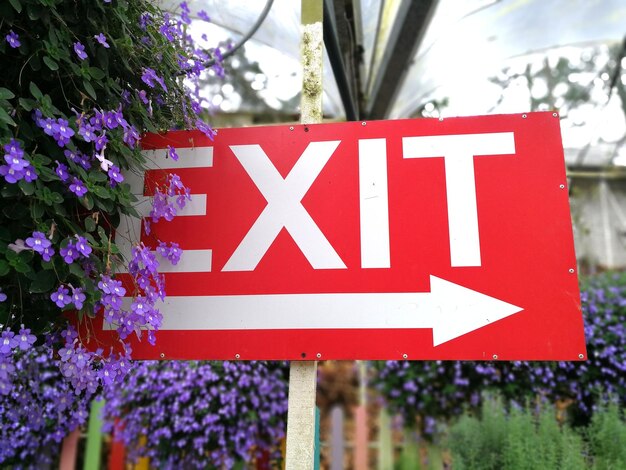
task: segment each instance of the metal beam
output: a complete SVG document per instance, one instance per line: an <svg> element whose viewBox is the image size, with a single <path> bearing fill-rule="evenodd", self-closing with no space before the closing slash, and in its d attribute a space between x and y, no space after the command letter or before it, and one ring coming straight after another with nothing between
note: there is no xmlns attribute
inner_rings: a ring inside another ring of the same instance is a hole
<svg viewBox="0 0 626 470"><path fill-rule="evenodd" d="M352 88L350 77L354 74L355 66L348 67L343 58L338 29L336 12L335 11L334 0L324 0L324 10L323 14L324 32L323 31L324 42L345 111L347 121L354 121L359 119L359 113L355 90ZM354 43L351 48L354 49Z"/></svg>
<svg viewBox="0 0 626 470"><path fill-rule="evenodd" d="M437 0L403 0L400 6L382 58L368 102L367 119L383 119L387 117L396 96L405 78L410 65L423 38L437 4Z"/></svg>

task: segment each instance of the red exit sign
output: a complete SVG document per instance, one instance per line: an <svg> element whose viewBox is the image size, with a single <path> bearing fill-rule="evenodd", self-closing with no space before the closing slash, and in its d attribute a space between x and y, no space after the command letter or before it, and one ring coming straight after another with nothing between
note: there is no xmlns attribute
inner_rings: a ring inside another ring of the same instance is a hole
<svg viewBox="0 0 626 470"><path fill-rule="evenodd" d="M149 186L144 181L176 172L191 190L192 200L174 221L154 224L151 231L161 240L178 242L185 251L178 266L161 260L168 297L159 307L164 319L154 348L142 341L133 345L135 358L227 359L436 359L577 360L586 356L564 164L558 117L550 113L496 116L220 129L213 143L199 132L173 132L145 137L143 144L150 169L143 175L127 178L148 206ZM133 242L155 243L141 230L141 219L125 219L119 228L117 242L128 252ZM166 158L168 145L178 148L179 161ZM101 337L112 334L105 324Z"/></svg>

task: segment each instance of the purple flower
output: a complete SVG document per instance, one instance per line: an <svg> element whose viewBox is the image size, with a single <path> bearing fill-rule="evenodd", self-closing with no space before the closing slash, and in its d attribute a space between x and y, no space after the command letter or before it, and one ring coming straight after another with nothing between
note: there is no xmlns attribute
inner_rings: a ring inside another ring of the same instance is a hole
<svg viewBox="0 0 626 470"><path fill-rule="evenodd" d="M109 168L108 174L110 181L111 186L113 187L118 183L120 183L124 181L124 177L123 176L120 172L120 170L117 166L113 165Z"/></svg>
<svg viewBox="0 0 626 470"><path fill-rule="evenodd" d="M98 284L98 288L104 293L109 294L120 297L123 297L126 291L122 286L120 281L114 280L109 277L111 276L101 275L101 279Z"/></svg>
<svg viewBox="0 0 626 470"><path fill-rule="evenodd" d="M94 36L94 37L97 41L100 44L106 48L108 48L110 47L108 43L107 44L106 36L102 33L99 34Z"/></svg>
<svg viewBox="0 0 626 470"><path fill-rule="evenodd" d="M182 251L177 243L171 242L169 246L164 242L159 242L159 245L156 250L158 254L169 260L173 265L176 265L180 259Z"/></svg>
<svg viewBox="0 0 626 470"><path fill-rule="evenodd" d="M213 142L215 133L209 124L206 123L199 119L197 119L195 123L197 129L204 133Z"/></svg>
<svg viewBox="0 0 626 470"><path fill-rule="evenodd" d="M148 103L149 105L149 101L147 97L147 92L144 90L140 90L138 93L138 95L142 102L147 105Z"/></svg>
<svg viewBox="0 0 626 470"><path fill-rule="evenodd" d="M70 176L68 172L68 167L62 163L58 161L56 161L57 166L55 170L56 175L58 176L60 180L64 182L68 180Z"/></svg>
<svg viewBox="0 0 626 470"><path fill-rule="evenodd" d="M4 158L7 164L15 171L20 171L24 169L28 164L28 162L20 157L14 154L5 154Z"/></svg>
<svg viewBox="0 0 626 470"><path fill-rule="evenodd" d="M102 132L102 134L96 137L95 142L95 148L97 151L101 151L104 147L105 148L108 142L108 139L106 135L106 132Z"/></svg>
<svg viewBox="0 0 626 470"><path fill-rule="evenodd" d="M51 257L55 254L55 250L51 247L45 247L41 254L44 261L50 261Z"/></svg>
<svg viewBox="0 0 626 470"><path fill-rule="evenodd" d="M176 148L173 147L168 145L168 150L167 155L175 161L178 161L179 157L177 153L176 152Z"/></svg>
<svg viewBox="0 0 626 470"><path fill-rule="evenodd" d="M137 130L134 126L129 126L124 132L123 140L130 148L134 148L136 143L140 138L139 132Z"/></svg>
<svg viewBox="0 0 626 470"><path fill-rule="evenodd" d="M16 33L11 29L7 35L6 36L6 40L12 48L17 48L21 45L18 34Z"/></svg>
<svg viewBox="0 0 626 470"><path fill-rule="evenodd" d="M15 334L9 329L3 331L0 340L0 353L7 354L11 353L12 349L18 345L18 341L14 338Z"/></svg>
<svg viewBox="0 0 626 470"><path fill-rule="evenodd" d="M0 175L4 176L6 182L12 184L17 183L19 180L23 179L24 173L22 170L16 170L11 167L7 165L0 165Z"/></svg>
<svg viewBox="0 0 626 470"><path fill-rule="evenodd" d="M180 16L183 23L188 25L191 24L191 20L189 15L190 11L189 7L185 1L184 1L180 3L181 11L182 9L181 14Z"/></svg>
<svg viewBox="0 0 626 470"><path fill-rule="evenodd" d="M81 288L73 288L72 291L72 301L74 304L75 308L79 310L83 308L83 302L85 301L86 297Z"/></svg>
<svg viewBox="0 0 626 470"><path fill-rule="evenodd" d="M50 298L59 308L63 308L71 303L72 303L72 298L69 294L69 291L62 285L60 285L57 290L51 294Z"/></svg>
<svg viewBox="0 0 626 470"><path fill-rule="evenodd" d="M72 182L69 187L70 191L77 195L75 196L81 197L88 192L87 188L81 180L73 176L72 181Z"/></svg>
<svg viewBox="0 0 626 470"><path fill-rule="evenodd" d="M38 231L34 231L31 237L27 238L25 241L26 245L33 249L36 253L42 254L45 248L51 247L51 242L47 239L44 233Z"/></svg>
<svg viewBox="0 0 626 470"><path fill-rule="evenodd" d="M153 83L157 76L155 71L153 69L149 68L144 68L141 78L143 82L147 84L149 87L154 88L155 84Z"/></svg>
<svg viewBox="0 0 626 470"><path fill-rule="evenodd" d="M0 289L0 303L5 302L7 299L7 295L3 292L2 291L1 287Z"/></svg>
<svg viewBox="0 0 626 470"><path fill-rule="evenodd" d="M20 157L20 158L23 157L24 153L23 149L21 147L21 143L17 140L12 138L8 143L4 145L4 149L6 153Z"/></svg>
<svg viewBox="0 0 626 470"><path fill-rule="evenodd" d="M70 127L68 121L64 119L60 118L52 125L53 138L57 141L57 144L61 147L65 146L75 134L74 130Z"/></svg>
<svg viewBox="0 0 626 470"><path fill-rule="evenodd" d="M34 344L36 340L36 336L31 334L31 330L27 328L24 328L24 325L21 325L21 328L19 332L19 336L17 338L18 347L23 351L30 349L33 344Z"/></svg>
<svg viewBox="0 0 626 470"><path fill-rule="evenodd" d="M70 264L80 257L80 253L77 248L74 242L70 241L66 246L60 249L60 254L63 258L66 263Z"/></svg>
<svg viewBox="0 0 626 470"><path fill-rule="evenodd" d="M198 13L198 17L203 20L209 22L212 20L210 18L206 11L202 10L201 9Z"/></svg>
<svg viewBox="0 0 626 470"><path fill-rule="evenodd" d="M85 257L87 257L91 254L92 250L92 249L85 238L79 235L76 235L77 241L75 245L75 247L78 251L79 253Z"/></svg>
<svg viewBox="0 0 626 470"><path fill-rule="evenodd" d="M30 182L31 182L37 179L38 177L37 172L36 174L35 170L33 166L29 164L24 168L23 173L23 177L25 181Z"/></svg>
<svg viewBox="0 0 626 470"><path fill-rule="evenodd" d="M85 54L85 49L84 45L79 42L75 42L74 45L74 50L79 59L82 60L86 59L88 57L86 53Z"/></svg>
<svg viewBox="0 0 626 470"><path fill-rule="evenodd" d="M91 142L95 140L97 136L95 132L95 128L90 124L85 122L86 123L81 123L84 125L79 125L78 133L79 131L79 133L83 138L85 142Z"/></svg>

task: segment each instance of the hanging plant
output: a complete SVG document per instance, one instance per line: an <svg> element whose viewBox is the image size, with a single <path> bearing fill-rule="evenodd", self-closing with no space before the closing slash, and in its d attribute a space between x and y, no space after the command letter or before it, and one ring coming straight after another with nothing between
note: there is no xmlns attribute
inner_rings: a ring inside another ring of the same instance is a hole
<svg viewBox="0 0 626 470"><path fill-rule="evenodd" d="M37 0L12 0L0 3L0 50L3 68L0 78L0 281L0 370L10 370L21 351L28 349L20 338L24 337L54 346L60 370L77 392L91 394L100 386L119 381L128 369L129 349L122 347L120 354L85 349L82 338L70 324L87 322L100 312L115 326L123 347L130 335L149 329L143 337L154 343L161 317L155 303L166 296L163 276L157 272L159 263L175 262L181 253L176 243L161 243L157 251L161 257L144 245L134 246L131 259L124 259L112 236L122 215L138 216L125 174L142 171L144 159L139 144L144 132L159 132L174 128L197 128L212 137L211 127L200 119L203 109L195 84L205 69L205 65L215 54L197 49L185 30L190 22L188 5L182 2L179 19L162 12L151 1ZM185 204L185 196L174 201L160 197L151 212L152 220L169 219ZM169 175L160 185L162 194L189 194L177 175ZM114 277L120 267L131 274L136 288L129 292ZM0 381L0 394L12 394L12 374L8 373ZM129 308L122 305L123 296L133 297ZM211 67L220 72L219 61Z"/></svg>

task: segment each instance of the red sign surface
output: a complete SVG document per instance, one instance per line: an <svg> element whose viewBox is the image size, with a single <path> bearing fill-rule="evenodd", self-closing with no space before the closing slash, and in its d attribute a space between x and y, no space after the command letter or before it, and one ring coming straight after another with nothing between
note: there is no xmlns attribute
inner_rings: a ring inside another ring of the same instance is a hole
<svg viewBox="0 0 626 470"><path fill-rule="evenodd" d="M166 280L167 300L158 306L164 317L155 348L144 341L133 344L135 358L220 359L357 359L576 360L586 357L559 119L551 113L496 116L220 129L214 141L195 131L146 136L142 143L151 168L143 177L128 179L146 197L150 196L150 181L175 172L190 189L194 198L172 222L153 223L152 234L164 241L177 241L185 251L178 266L161 261ZM128 219L118 229L118 242L125 250L138 234L147 245L155 241L140 229L141 222ZM166 158L168 145L178 148L179 161ZM111 334L104 324L103 339Z"/></svg>

